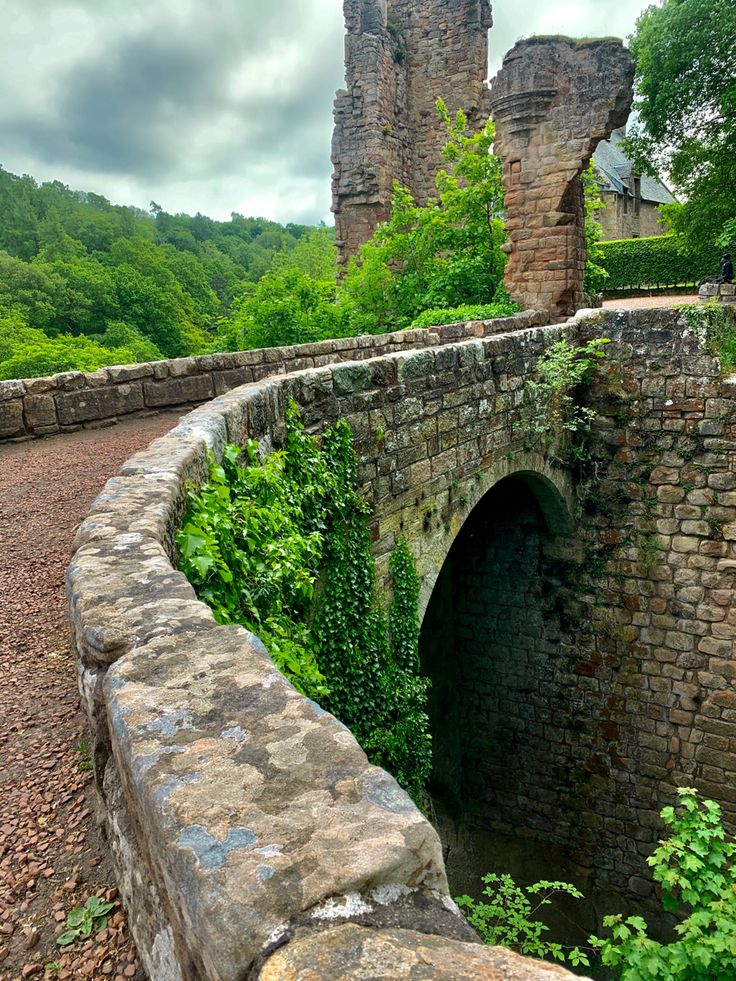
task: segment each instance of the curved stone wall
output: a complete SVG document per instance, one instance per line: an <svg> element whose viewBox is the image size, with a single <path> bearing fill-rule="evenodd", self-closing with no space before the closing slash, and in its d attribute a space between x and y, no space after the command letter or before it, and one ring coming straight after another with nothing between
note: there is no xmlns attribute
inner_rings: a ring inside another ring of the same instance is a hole
<svg viewBox="0 0 736 981"><path fill-rule="evenodd" d="M660 835L659 809L674 799L676 786L693 785L723 804L726 821L735 823L736 725L734 574L736 567L736 389L677 310L631 312L600 312L557 327L536 327L279 374L225 393L187 415L174 430L131 459L100 495L77 537L67 585L83 695L95 735L95 766L106 826L140 952L152 979L298 977L306 963L320 979L358 976L373 956L387 956L385 977L440 977L443 944L462 977L511 977L505 954L477 947L450 905L440 846L434 831L388 775L370 766L349 732L290 688L255 639L239 628L220 628L173 565L173 533L182 517L186 484L204 479L207 451L257 438L265 449L281 443L287 399L297 401L307 428L316 431L340 416L350 422L360 454L362 491L374 507L373 538L380 584L387 584L388 558L399 535L410 543L423 585L424 604L468 513L500 479L523 472L574 515L574 529L547 517L566 570L558 585L561 619L552 658L520 689L510 674L502 725L544 738L575 779L545 795L529 781L535 824L490 786L475 798L483 825L560 846L589 874L601 909L611 908L610 892L651 897L645 862ZM574 482L566 468L529 450L519 423L523 389L544 349L563 335L577 342L603 335L613 339L590 397L597 413L589 460ZM522 965L522 977L548 969Z"/></svg>
<svg viewBox="0 0 736 981"><path fill-rule="evenodd" d="M48 377L0 382L0 442L112 424L122 418L200 404L235 387L271 376L342 361L364 360L403 350L434 346L474 337L482 337L548 322L546 314L524 313L508 318L440 326L427 329L333 340L310 344L176 359L158 362L102 368L92 373L68 372Z"/></svg>
<svg viewBox="0 0 736 981"><path fill-rule="evenodd" d="M439 840L433 828L389 775L369 764L348 729L301 695L277 672L259 641L242 628L219 626L172 563L172 535L182 516L186 483L204 479L208 451L220 453L224 443L256 438L266 447L280 443L286 399L295 398L309 427L318 428L341 414L354 426L359 447L371 444L369 429L391 413L392 423L382 429L386 474L363 454L365 490L378 505L381 489L399 508L381 510L388 520L417 509L406 497L410 469L426 458L435 507L444 488L477 486L491 458L461 406L472 406L483 417L477 385L516 388L509 375L523 375L563 328L533 329L490 338L304 370L242 386L189 413L175 429L129 460L100 496L78 533L68 576L68 591L81 690L94 733L94 759L104 823L141 958L152 980L295 977L308 969L322 979L360 976L370 963L372 977L446 977L469 978L550 978L567 972L482 946L450 902ZM425 406L446 404L419 441L419 456L412 462L417 434L412 403L421 397ZM440 415L462 427L475 452L449 450L438 430ZM384 529L378 557L388 555L395 534Z"/></svg>

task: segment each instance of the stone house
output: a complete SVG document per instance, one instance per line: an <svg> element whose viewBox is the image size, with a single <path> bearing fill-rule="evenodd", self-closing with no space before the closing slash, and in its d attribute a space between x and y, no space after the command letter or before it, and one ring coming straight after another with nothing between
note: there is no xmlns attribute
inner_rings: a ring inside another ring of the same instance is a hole
<svg viewBox="0 0 736 981"><path fill-rule="evenodd" d="M603 230L603 240L613 240L663 235L666 230L661 223L660 207L664 204L674 203L676 199L663 182L650 176L636 174L632 163L623 152L620 145L626 130L617 130L612 133L610 140L601 142L594 153L593 160L599 179L601 194L605 206L599 217Z"/></svg>

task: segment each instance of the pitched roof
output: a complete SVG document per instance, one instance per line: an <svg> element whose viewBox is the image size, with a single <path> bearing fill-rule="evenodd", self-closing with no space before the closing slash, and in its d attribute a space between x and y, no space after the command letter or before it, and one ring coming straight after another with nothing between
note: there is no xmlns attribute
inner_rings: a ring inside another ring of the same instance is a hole
<svg viewBox="0 0 736 981"><path fill-rule="evenodd" d="M620 146L623 137L619 131L613 133L610 140L601 142L594 153L593 159L596 169L603 180L602 190L607 190L622 194L634 195L633 180L635 176L632 163L625 155ZM642 200L658 204L671 204L677 200L662 181L647 175L641 175L641 196Z"/></svg>

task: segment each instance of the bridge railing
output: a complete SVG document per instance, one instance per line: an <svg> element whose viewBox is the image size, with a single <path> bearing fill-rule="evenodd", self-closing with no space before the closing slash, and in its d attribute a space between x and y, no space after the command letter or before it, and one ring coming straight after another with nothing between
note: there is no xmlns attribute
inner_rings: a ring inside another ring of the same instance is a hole
<svg viewBox="0 0 736 981"><path fill-rule="evenodd" d="M376 335L337 339L308 344L230 353L222 353L131 365L105 367L91 373L68 372L46 377L0 382L0 441L19 440L113 423L125 418L198 405L241 385L258 381L266 377L343 361L364 360L403 350L436 346L474 337L478 338L547 323L547 315L528 311L508 318L448 325Z"/></svg>

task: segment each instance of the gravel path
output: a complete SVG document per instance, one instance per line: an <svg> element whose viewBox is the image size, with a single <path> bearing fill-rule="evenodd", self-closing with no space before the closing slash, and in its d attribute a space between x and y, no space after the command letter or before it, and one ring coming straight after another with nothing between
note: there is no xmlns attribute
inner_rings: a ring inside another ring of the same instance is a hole
<svg viewBox="0 0 736 981"><path fill-rule="evenodd" d="M604 309L623 309L630 310L634 309L670 307L674 305L698 303L700 298L695 294L670 294L647 297L633 297L604 300Z"/></svg>
<svg viewBox="0 0 736 981"><path fill-rule="evenodd" d="M152 418L125 422L108 429L88 431L0 447L0 815L0 981L10 981L37 976L45 979L96 978L124 981L141 976L113 882L106 851L95 826L94 796L85 729L68 642L64 579L74 533L96 495L130 455L172 427L179 416L169 413ZM62 949L55 942L70 909L81 906L92 894L114 903L107 928L92 938Z"/></svg>

